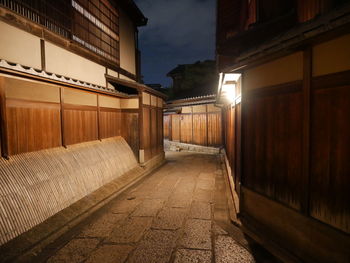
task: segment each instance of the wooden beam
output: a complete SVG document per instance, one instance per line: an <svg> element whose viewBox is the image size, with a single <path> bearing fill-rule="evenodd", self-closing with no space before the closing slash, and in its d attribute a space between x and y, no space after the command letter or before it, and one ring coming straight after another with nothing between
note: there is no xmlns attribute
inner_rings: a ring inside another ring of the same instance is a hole
<svg viewBox="0 0 350 263"><path fill-rule="evenodd" d="M41 56L41 69L45 71L46 69L46 60L45 45L45 41L42 39L40 39Z"/></svg>
<svg viewBox="0 0 350 263"><path fill-rule="evenodd" d="M8 138L7 125L6 103L5 88L5 79L2 77L0 77L0 117L1 137L1 156L6 159L9 159Z"/></svg>

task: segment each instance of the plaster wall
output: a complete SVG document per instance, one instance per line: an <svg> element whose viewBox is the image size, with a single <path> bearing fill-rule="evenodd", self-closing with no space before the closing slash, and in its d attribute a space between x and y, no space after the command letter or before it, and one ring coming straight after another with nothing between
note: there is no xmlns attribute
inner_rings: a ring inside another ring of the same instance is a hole
<svg viewBox="0 0 350 263"><path fill-rule="evenodd" d="M256 67L246 70L244 74L244 81L243 85L246 90L251 90L281 84L299 80L302 80L303 76L303 56L302 52L297 52L290 55Z"/></svg>
<svg viewBox="0 0 350 263"><path fill-rule="evenodd" d="M37 69L41 69L41 55L40 38L37 37L22 30L7 24L4 22L0 21L0 58L13 63L17 63L25 66L32 67Z"/></svg>

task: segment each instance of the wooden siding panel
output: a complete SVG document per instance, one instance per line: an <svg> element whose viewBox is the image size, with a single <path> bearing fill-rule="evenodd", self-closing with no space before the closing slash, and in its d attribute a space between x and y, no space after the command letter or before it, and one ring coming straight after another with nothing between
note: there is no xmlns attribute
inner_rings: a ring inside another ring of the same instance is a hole
<svg viewBox="0 0 350 263"><path fill-rule="evenodd" d="M302 172L301 147L302 137L301 133L302 103L300 91L292 93L268 95L250 99L246 101L244 117L244 157L244 185L255 191L287 205L295 209L300 209L301 205L301 178Z"/></svg>
<svg viewBox="0 0 350 263"><path fill-rule="evenodd" d="M208 113L208 146L220 146L222 143L222 137L221 118L221 112L219 113Z"/></svg>
<svg viewBox="0 0 350 263"><path fill-rule="evenodd" d="M134 153L134 154L138 159L139 153L139 124L138 113L128 112L122 112L122 126L121 133L122 137L126 140L129 145Z"/></svg>
<svg viewBox="0 0 350 263"><path fill-rule="evenodd" d="M151 111L151 155L152 157L156 156L157 152L157 116L157 110L156 108L152 108Z"/></svg>
<svg viewBox="0 0 350 263"><path fill-rule="evenodd" d="M145 161L151 159L151 146L150 127L150 108L145 108L144 106L143 111L143 133L144 151L144 155Z"/></svg>
<svg viewBox="0 0 350 263"><path fill-rule="evenodd" d="M60 111L59 104L46 103L40 102L40 103L16 100L8 100L7 105L7 116L8 120L7 124L8 132L9 154L12 155L26 152L30 152L50 148L61 146L61 138Z"/></svg>
<svg viewBox="0 0 350 263"><path fill-rule="evenodd" d="M164 139L170 139L170 120L171 116L170 115L166 115L165 117L164 115Z"/></svg>
<svg viewBox="0 0 350 263"><path fill-rule="evenodd" d="M160 153L163 151L163 142L164 138L163 131L163 110L161 109L157 109L157 122L158 120L157 127L157 152Z"/></svg>
<svg viewBox="0 0 350 263"><path fill-rule="evenodd" d="M344 86L333 88L313 91L312 96L313 102L311 113L311 150L310 207L310 213L314 218L331 225L344 231L350 234L350 196L349 192L350 178L350 165L349 161L350 151L350 127L349 123L350 109L350 86Z"/></svg>
<svg viewBox="0 0 350 263"><path fill-rule="evenodd" d="M207 118L206 114L194 114L193 117L193 140L194 144L202 145L207 146Z"/></svg>
<svg viewBox="0 0 350 263"><path fill-rule="evenodd" d="M65 141L66 145L70 145L78 143L96 140L98 139L97 118L97 110L84 110L64 109L64 129Z"/></svg>
<svg viewBox="0 0 350 263"><path fill-rule="evenodd" d="M180 116L178 115L172 115L171 118L171 140L174 141L180 141Z"/></svg>
<svg viewBox="0 0 350 263"><path fill-rule="evenodd" d="M107 111L101 110L100 113L100 137L103 139L121 135L121 124L122 120L120 111Z"/></svg>
<svg viewBox="0 0 350 263"><path fill-rule="evenodd" d="M183 143L192 143L192 115L186 114L184 114L180 116L181 123L180 127L181 127L180 137L181 135L180 141Z"/></svg>

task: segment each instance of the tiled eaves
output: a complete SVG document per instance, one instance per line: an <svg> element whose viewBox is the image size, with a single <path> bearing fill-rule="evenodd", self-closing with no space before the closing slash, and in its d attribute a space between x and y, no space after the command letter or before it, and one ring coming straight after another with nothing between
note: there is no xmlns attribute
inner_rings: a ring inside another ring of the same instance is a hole
<svg viewBox="0 0 350 263"><path fill-rule="evenodd" d="M76 86L106 93L106 92L111 94L125 97L126 94L122 93L110 88L97 85L83 81L60 75L42 70L37 69L19 64L10 62L0 58L0 68L2 68L17 71L15 72L23 73L42 78L49 80L56 81L66 84L68 84Z"/></svg>

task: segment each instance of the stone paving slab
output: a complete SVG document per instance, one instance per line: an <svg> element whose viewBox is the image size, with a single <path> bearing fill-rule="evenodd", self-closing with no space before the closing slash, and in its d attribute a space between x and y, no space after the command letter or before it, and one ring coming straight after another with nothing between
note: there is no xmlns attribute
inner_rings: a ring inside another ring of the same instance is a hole
<svg viewBox="0 0 350 263"><path fill-rule="evenodd" d="M189 219L186 223L184 230L184 234L180 242L181 245L186 248L201 249L211 249L211 221L207 220L191 219Z"/></svg>
<svg viewBox="0 0 350 263"><path fill-rule="evenodd" d="M138 199L133 199L129 200L125 199L127 200L118 200L115 202L112 203L114 204L110 207L110 211L113 213L124 213L128 214L134 211L134 209L143 201Z"/></svg>
<svg viewBox="0 0 350 263"><path fill-rule="evenodd" d="M154 199L164 199L164 200L168 199L172 192L171 190L165 189L161 189L157 190L152 193L148 196L145 198Z"/></svg>
<svg viewBox="0 0 350 263"><path fill-rule="evenodd" d="M179 208L163 208L165 209L161 210L153 222L152 227L152 228L157 229L167 229L172 230L179 229L182 225L185 218L186 212L187 214L187 209Z"/></svg>
<svg viewBox="0 0 350 263"><path fill-rule="evenodd" d="M200 189L197 188L194 193L194 195L193 199L197 201L208 202L213 202L214 195L212 190L208 190Z"/></svg>
<svg viewBox="0 0 350 263"><path fill-rule="evenodd" d="M211 204L209 203L204 202L194 201L191 206L191 208L189 216L190 218L199 219L203 219L210 220L212 215L211 208Z"/></svg>
<svg viewBox="0 0 350 263"><path fill-rule="evenodd" d="M133 247L132 246L122 245L103 245L96 250L92 252L90 256L88 258L84 263L124 263L129 254L133 249Z"/></svg>
<svg viewBox="0 0 350 263"><path fill-rule="evenodd" d="M174 196L170 197L166 205L167 207L178 208L187 208L191 205L192 201L192 196L188 196L186 195L182 196L178 196L172 195Z"/></svg>
<svg viewBox="0 0 350 263"><path fill-rule="evenodd" d="M130 263L165 263L169 262L171 256L172 250L173 249L165 248L155 248L149 247L143 248L145 247L141 247L137 249L136 249L127 262Z"/></svg>
<svg viewBox="0 0 350 263"><path fill-rule="evenodd" d="M244 248L237 243L232 237L228 236L218 236L215 241L215 247L216 263L252 263L256 262L251 254Z"/></svg>
<svg viewBox="0 0 350 263"><path fill-rule="evenodd" d="M157 213L162 207L164 203L164 200L160 199L146 199L139 205L138 209L137 209L130 215L133 216L149 216L151 217L156 215Z"/></svg>
<svg viewBox="0 0 350 263"><path fill-rule="evenodd" d="M211 251L186 249L180 249L176 252L175 256L175 260L174 263L211 263L212 254Z"/></svg>
<svg viewBox="0 0 350 263"><path fill-rule="evenodd" d="M78 263L82 261L88 257L89 253L95 249L100 241L96 239L73 239L66 245L55 255L46 262L51 263L61 263L65 262Z"/></svg>
<svg viewBox="0 0 350 263"><path fill-rule="evenodd" d="M107 213L102 216L102 217L95 221L91 224L86 226L79 235L79 237L106 237L112 232L116 225L120 224L122 221L126 219L127 215L125 214L119 214Z"/></svg>
<svg viewBox="0 0 350 263"><path fill-rule="evenodd" d="M197 182L196 188L204 189L205 190L209 190L213 191L215 188L215 178L210 178L208 179L198 179L198 184Z"/></svg>
<svg viewBox="0 0 350 263"><path fill-rule="evenodd" d="M134 243L139 241L143 235L145 231L149 229L151 225L152 221L152 217L131 217L133 218L128 218L125 222L116 228L115 229L110 235L107 239L107 242L116 243Z"/></svg>

